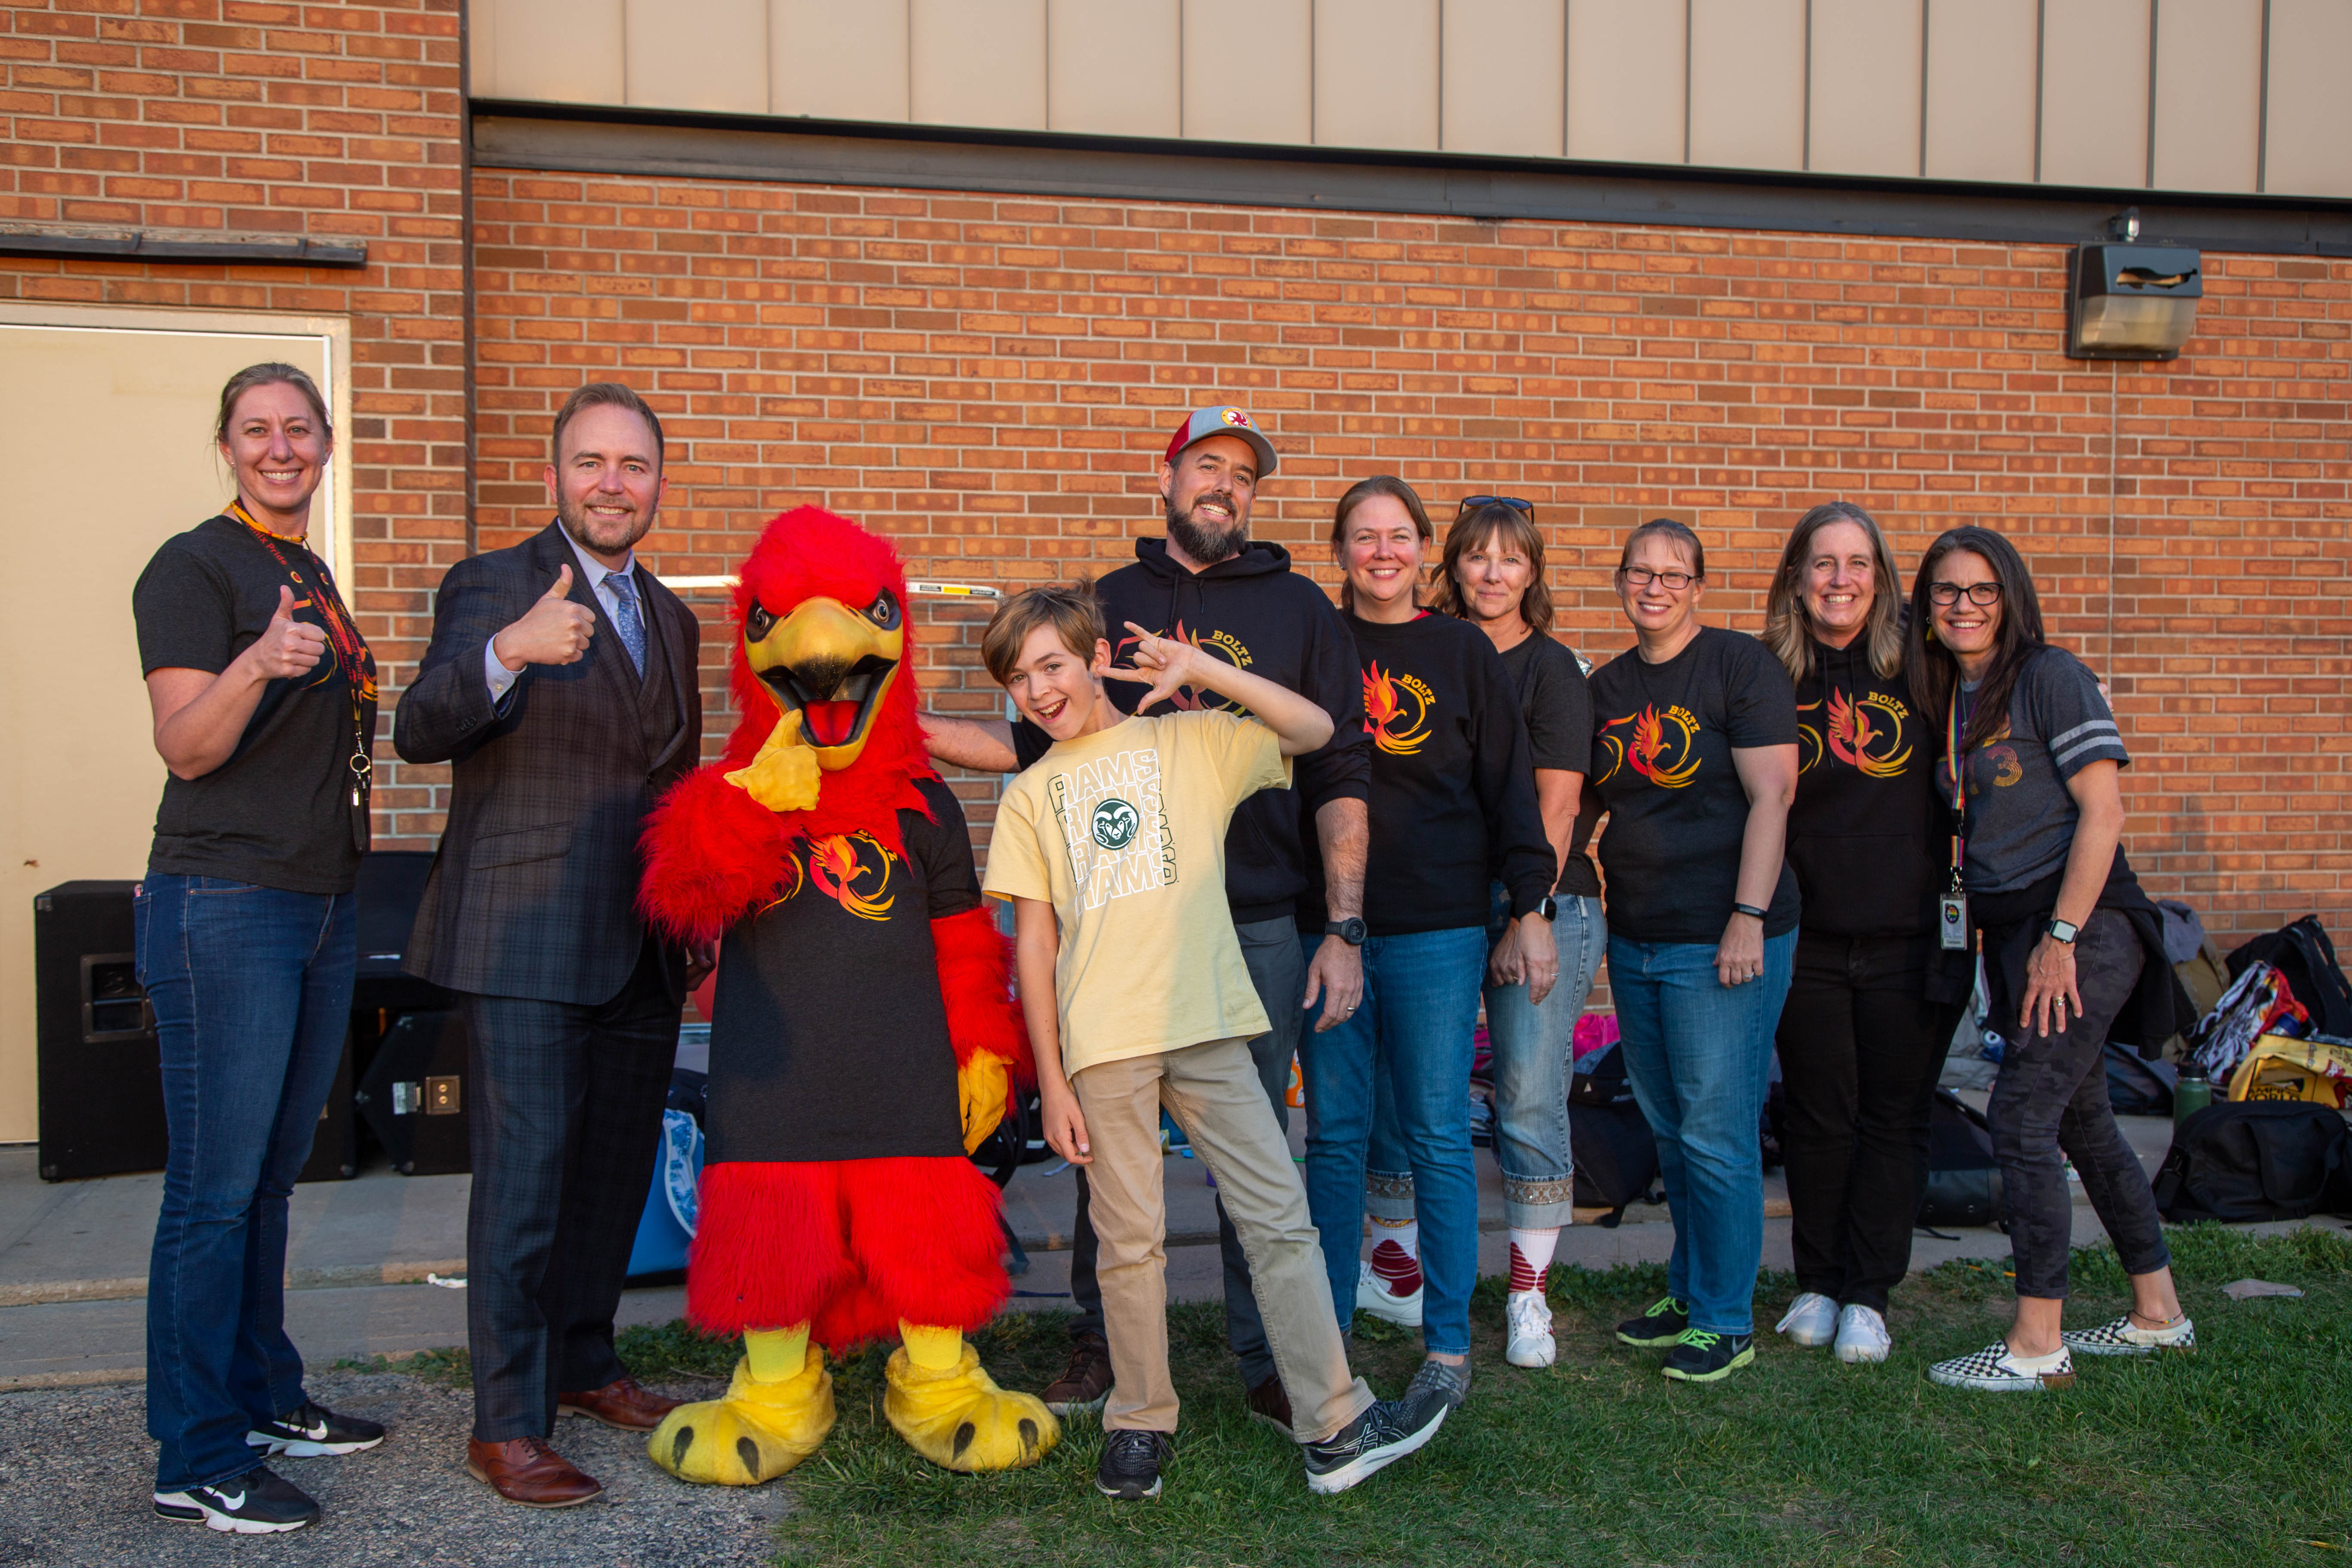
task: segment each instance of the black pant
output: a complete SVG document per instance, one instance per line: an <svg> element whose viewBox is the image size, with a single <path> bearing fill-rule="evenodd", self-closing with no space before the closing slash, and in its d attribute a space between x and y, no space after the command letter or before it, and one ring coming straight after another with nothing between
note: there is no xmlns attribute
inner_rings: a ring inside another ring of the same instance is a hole
<svg viewBox="0 0 2352 1568"><path fill-rule="evenodd" d="M1906 1275L1925 1169L1933 1092L1963 1006L1924 999L1933 938L1850 938L1803 931L1776 1040L1784 1079L1783 1150L1791 1209L1794 1265L1800 1289L1885 1312L1890 1289Z"/></svg>
<svg viewBox="0 0 2352 1568"><path fill-rule="evenodd" d="M625 1374L613 1347L613 1321L651 1179L678 1034L681 1003L668 989L659 952L649 938L635 971L615 997L595 1006L471 994L462 997L469 1033L471 1187L467 1232L467 1320L476 1399L475 1437L487 1442L551 1434L559 1394L598 1389Z"/></svg>

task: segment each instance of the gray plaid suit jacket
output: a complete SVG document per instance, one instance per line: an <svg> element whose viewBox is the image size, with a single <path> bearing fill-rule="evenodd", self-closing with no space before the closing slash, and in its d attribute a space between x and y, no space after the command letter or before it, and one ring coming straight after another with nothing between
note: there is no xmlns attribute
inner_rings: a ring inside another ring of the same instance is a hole
<svg viewBox="0 0 2352 1568"><path fill-rule="evenodd" d="M447 572L436 595L433 637L417 676L398 704L394 738L398 755L414 763L453 762L455 788L446 825L407 950L406 970L454 991L589 1005L608 1002L627 983L642 952L646 928L636 910L639 828L654 800L700 760L699 626L691 610L641 567L635 574L651 629L661 637L681 723L657 753L649 753L638 718L640 679L557 524L519 545L463 559ZM502 714L494 710L483 671L484 644L544 595L564 564L575 566L569 597L596 614L589 655L571 666L527 666ZM666 953L672 990L682 987L682 953Z"/></svg>

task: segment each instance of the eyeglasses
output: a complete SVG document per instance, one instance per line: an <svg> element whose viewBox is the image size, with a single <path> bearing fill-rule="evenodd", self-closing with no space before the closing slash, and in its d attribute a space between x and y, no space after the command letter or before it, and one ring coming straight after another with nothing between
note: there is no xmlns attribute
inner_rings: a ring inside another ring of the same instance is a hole
<svg viewBox="0 0 2352 1568"><path fill-rule="evenodd" d="M1517 510L1532 520L1535 510L1534 505L1530 500L1514 497L1481 494L1463 498L1457 508L1457 518L1474 509L1492 504L1503 505Z"/></svg>
<svg viewBox="0 0 2352 1568"><path fill-rule="evenodd" d="M1662 572L1641 566L1627 566L1620 569L1620 575L1625 584L1636 589L1646 587L1654 581L1674 593L1679 593L1688 588L1696 579L1692 574L1673 570Z"/></svg>
<svg viewBox="0 0 2352 1568"><path fill-rule="evenodd" d="M1996 581L1986 581L1965 586L1953 583L1938 581L1929 584L1928 595L1933 605L1948 606L1956 604L1964 591L1972 604L1979 606L1990 606L1999 603L2001 597L2000 584Z"/></svg>

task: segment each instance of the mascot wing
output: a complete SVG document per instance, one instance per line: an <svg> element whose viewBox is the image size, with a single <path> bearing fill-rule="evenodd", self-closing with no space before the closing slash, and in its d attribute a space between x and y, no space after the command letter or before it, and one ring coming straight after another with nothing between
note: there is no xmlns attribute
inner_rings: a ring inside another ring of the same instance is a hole
<svg viewBox="0 0 2352 1568"><path fill-rule="evenodd" d="M781 894L791 862L783 822L726 778L727 763L702 766L668 792L647 819L640 842L645 868L638 898L644 917L671 939L697 944L714 941L729 927Z"/></svg>

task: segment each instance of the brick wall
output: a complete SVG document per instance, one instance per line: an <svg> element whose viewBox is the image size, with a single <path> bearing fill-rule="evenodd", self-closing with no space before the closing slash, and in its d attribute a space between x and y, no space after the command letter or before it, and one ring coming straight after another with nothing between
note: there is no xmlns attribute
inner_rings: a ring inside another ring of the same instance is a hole
<svg viewBox="0 0 2352 1568"><path fill-rule="evenodd" d="M306 5L212 0L60 0L0 6L0 219L207 233L295 235L367 244L364 269L0 258L0 298L39 301L349 316L352 332L352 420L339 454L353 490L354 607L378 656L389 702L422 653L432 584L466 547L465 369L458 0ZM404 770L380 747L379 837L424 823L405 808L434 803L429 783L446 770Z"/></svg>
<svg viewBox="0 0 2352 1568"><path fill-rule="evenodd" d="M1606 581L1625 527L1659 512L1694 521L1710 543L1709 620L1753 630L1765 579L1794 515L1822 498L1859 500L1892 529L1906 572L1936 530L1980 521L2021 539L2061 638L2108 677L2139 763L2126 774L2131 849L2157 892L2188 897L2221 931L2260 930L2314 908L2347 930L2352 820L2347 795L2352 578L2352 262L2210 255L2196 352L2169 365L2113 367L2063 359L2063 249L1510 222L1498 225L1271 211L480 172L475 176L480 542L506 544L544 519L538 476L551 412L569 387L593 375L629 379L662 408L672 443L664 572L722 574L775 510L813 500L891 531L918 574L1016 584L1109 568L1157 521L1154 459L1181 409L1231 398L1258 413L1284 454L1255 523L1331 582L1320 538L1337 493L1370 471L1402 473L1444 515L1461 493L1494 489L1536 500L1551 544L1565 637L1598 658L1630 643ZM992 711L971 611L926 607L936 701Z"/></svg>

